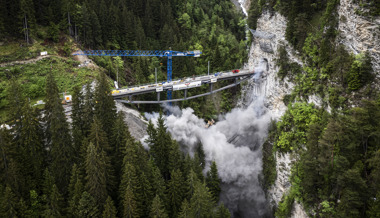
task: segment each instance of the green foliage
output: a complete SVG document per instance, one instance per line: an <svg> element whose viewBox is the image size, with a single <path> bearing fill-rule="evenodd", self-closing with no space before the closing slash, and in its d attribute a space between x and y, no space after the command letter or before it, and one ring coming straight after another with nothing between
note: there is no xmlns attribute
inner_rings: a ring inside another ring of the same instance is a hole
<svg viewBox="0 0 380 218"><path fill-rule="evenodd" d="M306 143L306 133L310 125L318 121L320 119L317 115L318 110L314 108L314 104L298 103L289 104L288 109L284 116L282 117L280 122L277 123L277 127L279 131L279 138L275 145L281 150L284 151L288 151L292 150L297 149L302 145Z"/></svg>
<svg viewBox="0 0 380 218"><path fill-rule="evenodd" d="M275 213L275 216L281 218L283 218L290 217L294 201L295 195L295 194L292 188L291 188L289 192L289 194L284 194L281 200Z"/></svg>
<svg viewBox="0 0 380 218"><path fill-rule="evenodd" d="M88 218L93 217L99 217L100 215L100 213L98 208L96 205L96 201L89 193L85 192L83 192L82 196L79 202L79 209L78 207L79 212L79 216L82 217Z"/></svg>
<svg viewBox="0 0 380 218"><path fill-rule="evenodd" d="M353 91L361 88L370 81L372 77L371 74L372 69L371 65L371 61L369 56L368 53L366 54L358 54L355 58L354 62L352 64L350 71L349 71L347 76L348 88Z"/></svg>
<svg viewBox="0 0 380 218"><path fill-rule="evenodd" d="M264 143L262 148L263 158L263 168L264 182L263 186L265 190L268 190L272 184L274 184L275 180L277 176L276 165L276 160L274 143L276 139L277 131L276 124L273 120L269 128L269 132L267 140Z"/></svg>
<svg viewBox="0 0 380 218"><path fill-rule="evenodd" d="M107 200L106 201L104 206L104 210L102 216L104 218L116 218L117 212L116 207L115 207L111 197L108 196Z"/></svg>
<svg viewBox="0 0 380 218"><path fill-rule="evenodd" d="M52 41L57 43L58 41L59 43L59 27L56 23L55 25L54 22L50 22L50 24L48 32L48 36Z"/></svg>
<svg viewBox="0 0 380 218"><path fill-rule="evenodd" d="M216 163L213 161L211 165L210 170L207 174L206 181L206 185L209 189L216 203L217 202L219 201L219 195L221 191L220 185L221 181L219 177Z"/></svg>
<svg viewBox="0 0 380 218"><path fill-rule="evenodd" d="M301 68L299 64L290 61L288 54L285 47L284 46L280 46L278 49L279 56L276 60L276 64L279 68L278 73L278 75L281 79L282 80L287 76L291 78L292 78L300 73L301 73Z"/></svg>
<svg viewBox="0 0 380 218"><path fill-rule="evenodd" d="M151 208L150 217L155 218L166 218L169 216L166 213L162 203L161 200L157 194L156 196L153 200Z"/></svg>

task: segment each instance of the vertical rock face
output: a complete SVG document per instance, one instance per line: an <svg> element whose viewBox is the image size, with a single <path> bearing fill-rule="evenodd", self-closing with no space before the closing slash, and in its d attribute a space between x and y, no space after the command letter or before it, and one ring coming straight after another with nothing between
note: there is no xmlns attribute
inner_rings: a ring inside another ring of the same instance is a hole
<svg viewBox="0 0 380 218"><path fill-rule="evenodd" d="M340 5L338 8L339 20L339 24L338 29L340 33L338 39L338 43L344 44L347 49L355 54L363 52L368 51L372 58L373 58L372 63L373 69L379 78L380 76L380 17L376 17L372 19L358 15L355 11L360 11L361 9L356 5L352 3L352 0L340 0Z"/></svg>
<svg viewBox="0 0 380 218"><path fill-rule="evenodd" d="M259 19L257 25L257 31L276 35L272 39L255 37L252 43L249 55L248 68L254 69L266 62L266 68L261 76L261 83L257 84L252 79L243 89L243 97L242 102L249 103L247 100L252 99L250 95L265 96L267 109L268 107L273 119L279 119L285 112L287 108L282 101L285 95L290 94L294 86L286 77L282 82L277 76L278 68L275 63L278 56L278 48L282 45L286 47L290 59L302 65L302 61L298 58L296 53L287 42L285 38L286 23L286 18L276 12L272 17L269 13L264 13ZM267 193L268 202L273 206L277 206L284 194L287 194L291 186L290 179L291 168L293 159L289 153L281 155L277 152L276 165L277 177L274 184ZM293 206L292 217L302 218L303 217L308 217L301 205L295 202Z"/></svg>
<svg viewBox="0 0 380 218"><path fill-rule="evenodd" d="M275 35L272 39L254 37L249 54L248 68L253 70L264 61L267 63L263 74L261 75L263 80L259 87L254 87L254 90L252 94L258 95L262 95L266 97L266 104L271 112L271 113L274 118L278 118L286 111L286 107L282 101L284 96L291 93L291 91L294 85L285 78L285 80L281 81L277 77L278 68L275 63L278 56L278 48L280 45L284 45L288 48L285 38L286 21L284 17L277 13L272 16L268 13L264 13L259 19L257 25L257 30L263 32ZM300 63L292 50L287 49L290 59ZM244 88L250 90L250 85L254 86L254 83L250 83ZM248 92L244 90L243 92Z"/></svg>

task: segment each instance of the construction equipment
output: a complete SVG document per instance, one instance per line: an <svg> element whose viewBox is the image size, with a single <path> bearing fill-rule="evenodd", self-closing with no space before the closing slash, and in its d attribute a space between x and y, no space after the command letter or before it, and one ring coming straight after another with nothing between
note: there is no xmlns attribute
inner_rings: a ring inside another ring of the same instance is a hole
<svg viewBox="0 0 380 218"><path fill-rule="evenodd" d="M131 56L129 57L138 56L148 56L163 57L167 57L167 81L170 82L172 81L172 57L199 57L202 53L203 52L197 50L195 51L187 51L183 52L177 51L173 51L170 49L162 51L158 50L95 50L79 51L73 54L74 55L98 56ZM172 91L168 89L167 96L168 100L172 100Z"/></svg>

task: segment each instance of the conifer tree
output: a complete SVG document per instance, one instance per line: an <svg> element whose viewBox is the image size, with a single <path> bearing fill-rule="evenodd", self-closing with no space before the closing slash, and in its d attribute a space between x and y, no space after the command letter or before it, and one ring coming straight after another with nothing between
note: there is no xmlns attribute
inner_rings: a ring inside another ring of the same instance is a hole
<svg viewBox="0 0 380 218"><path fill-rule="evenodd" d="M90 218L95 217L99 217L100 215L99 210L97 206L96 200L87 192L85 192L87 191L83 192L82 196L79 202L79 217Z"/></svg>
<svg viewBox="0 0 380 218"><path fill-rule="evenodd" d="M160 198L157 194L156 196L153 200L150 212L149 217L154 218L166 218L168 217L167 213L166 213Z"/></svg>
<svg viewBox="0 0 380 218"><path fill-rule="evenodd" d="M99 120L102 125L103 129L106 133L108 136L112 136L112 130L115 122L116 116L116 108L114 100L112 96L111 95L110 87L108 83L106 75L104 73L100 73L100 74L97 80L97 84L95 90L95 94L94 98L96 103L95 104L95 114Z"/></svg>
<svg viewBox="0 0 380 218"><path fill-rule="evenodd" d="M165 202L166 202L165 189L165 182L157 166L155 166L153 160L150 160L149 164L152 172L151 181L152 189L152 193L159 196L162 201Z"/></svg>
<svg viewBox="0 0 380 218"><path fill-rule="evenodd" d="M20 136L23 155L23 168L24 172L23 175L30 178L28 182L29 187L37 187L40 183L42 179L42 172L44 161L46 158L43 144L43 140L42 127L39 121L38 116L39 115L37 111L33 110L29 104L25 104L23 110L23 116L21 132L21 136Z"/></svg>
<svg viewBox="0 0 380 218"><path fill-rule="evenodd" d="M171 173L171 178L169 181L167 189L167 199L170 206L171 210L169 213L171 217L176 217L178 214L183 200L185 196L185 186L183 177L181 172L178 168L177 170L173 170Z"/></svg>
<svg viewBox="0 0 380 218"><path fill-rule="evenodd" d="M181 211L178 217L181 218L192 218L191 210L189 202L188 203L187 199L186 199L182 202Z"/></svg>
<svg viewBox="0 0 380 218"><path fill-rule="evenodd" d="M91 124L93 123L94 111L94 105L93 94L91 89L91 85L89 82L86 86L84 98L83 113L83 118L82 116L83 124L82 129L84 136L84 137L88 137L89 133L90 135Z"/></svg>
<svg viewBox="0 0 380 218"><path fill-rule="evenodd" d="M43 214L41 213L43 208L42 207L40 197L35 190L30 190L30 210L29 210L31 218L32 217L39 217Z"/></svg>
<svg viewBox="0 0 380 218"><path fill-rule="evenodd" d="M75 152L79 153L81 147L85 136L84 120L84 97L80 87L76 86L73 91L74 92L72 96L72 111L71 115L72 121L73 144Z"/></svg>
<svg viewBox="0 0 380 218"><path fill-rule="evenodd" d="M216 203L217 202L219 201L219 195L221 191L220 185L221 181L218 174L217 166L215 162L216 161L212 161L211 167L209 172L207 172L206 183Z"/></svg>
<svg viewBox="0 0 380 218"><path fill-rule="evenodd" d="M125 147L128 142L129 144L132 139L128 128L128 127L124 122L124 115L122 112L118 112L114 127L113 128L113 134L111 138L111 142L112 146L114 149L114 154L112 158L113 161L112 161L115 168L115 172L117 176L118 177L119 177L123 161L123 159L125 151Z"/></svg>
<svg viewBox="0 0 380 218"><path fill-rule="evenodd" d="M22 93L23 93L20 85L15 79L11 79L10 81L9 88L9 93L13 93L10 95L8 95L9 112L8 116L11 121L10 123L12 133L14 135L13 140L17 144L21 143L20 142L21 130L22 126L23 112L23 107L25 104L25 99Z"/></svg>
<svg viewBox="0 0 380 218"><path fill-rule="evenodd" d="M44 180L42 184L42 192L45 196L45 198L48 198L48 195L49 197L54 184L54 178L51 174L49 169L47 168L46 167L43 174Z"/></svg>
<svg viewBox="0 0 380 218"><path fill-rule="evenodd" d="M46 133L48 144L51 148L52 168L56 170L53 171L57 186L64 196L67 195L67 187L69 183L70 173L73 162L75 155L74 150L72 146L72 142L70 133L65 115L59 97L58 93L58 89L52 73L49 73L47 77L46 90L47 95L45 108L46 112L45 116L46 120L46 127L47 125Z"/></svg>
<svg viewBox="0 0 380 218"><path fill-rule="evenodd" d="M205 217L209 216L214 206L214 202L213 201L212 196L207 187L202 183L198 183L196 186L195 191L190 201L191 211L192 217L196 218Z"/></svg>
<svg viewBox="0 0 380 218"><path fill-rule="evenodd" d="M139 217L134 195L130 186L131 185L128 185L123 194L123 202L122 200L123 208L123 217L132 218Z"/></svg>
<svg viewBox="0 0 380 218"><path fill-rule="evenodd" d="M196 173L191 169L190 172L187 177L186 184L187 191L186 196L186 197L189 201L193 195L194 194L197 183L201 183L200 182L198 178Z"/></svg>
<svg viewBox="0 0 380 218"><path fill-rule="evenodd" d="M107 188L107 170L105 158L106 154L103 150L96 148L91 141L88 147L85 165L86 173L86 189L89 194L95 199L96 203L96 207L101 210L105 202L108 195Z"/></svg>
<svg viewBox="0 0 380 218"><path fill-rule="evenodd" d="M2 216L0 217L17 217L17 209L18 201L15 195L12 190L9 186L6 186L2 198L0 215Z"/></svg>
<svg viewBox="0 0 380 218"><path fill-rule="evenodd" d="M104 218L116 218L117 213L116 206L115 208L114 203L111 197L109 195L104 206L104 208L102 216Z"/></svg>
<svg viewBox="0 0 380 218"><path fill-rule="evenodd" d="M57 186L54 183L50 192L50 196L48 198L46 206L45 204L45 209L43 213L43 216L48 217L60 217L64 214L62 214L63 204L63 199L61 195L58 190Z"/></svg>
<svg viewBox="0 0 380 218"><path fill-rule="evenodd" d="M216 217L219 218L230 218L231 216L230 212L229 211L224 205L225 204L220 204L218 207L216 214Z"/></svg>
<svg viewBox="0 0 380 218"><path fill-rule="evenodd" d="M123 172L120 185L119 191L119 195L121 199L120 203L121 203L120 207L120 211L124 211L125 210L124 205L124 199L126 195L127 190L128 186L130 190L132 194L133 195L128 195L129 197L133 197L133 203L136 208L133 210L137 213L139 213L138 209L138 205L136 203L136 199L139 199L140 196L135 196L138 192L136 191L140 188L139 186L138 177L136 172L136 168L131 163L127 162L124 165ZM128 199L128 205L132 202L131 199Z"/></svg>
<svg viewBox="0 0 380 218"><path fill-rule="evenodd" d="M72 216L77 217L79 216L79 202L81 198L84 189L80 173L80 171L76 164L74 164L73 167L71 176L70 180L69 191L69 199L68 197L69 206L68 211Z"/></svg>
<svg viewBox="0 0 380 218"><path fill-rule="evenodd" d="M167 129L164 123L164 121L162 113L161 112L157 122L156 136L156 140L150 138L148 141L149 142L150 149L150 153L152 156L157 166L160 170L166 180L170 179L169 178L170 171L169 170L169 158L171 147L171 139L170 134L166 132ZM150 129L148 133L151 136L155 137L155 132Z"/></svg>

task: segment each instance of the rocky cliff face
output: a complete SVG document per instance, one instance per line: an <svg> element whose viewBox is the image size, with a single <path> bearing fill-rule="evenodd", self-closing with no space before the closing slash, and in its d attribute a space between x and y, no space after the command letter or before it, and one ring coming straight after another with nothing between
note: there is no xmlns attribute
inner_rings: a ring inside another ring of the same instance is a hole
<svg viewBox="0 0 380 218"><path fill-rule="evenodd" d="M361 10L358 5L353 4L351 0L340 0L340 5L338 8L339 20L339 24L338 29L340 33L337 42L345 45L348 50L356 54L363 52L368 51L372 58L373 58L372 63L374 72L380 77L380 17L370 18L358 15L355 11L359 11Z"/></svg>
<svg viewBox="0 0 380 218"><path fill-rule="evenodd" d="M302 63L293 49L292 50L285 38L286 23L286 18L276 12L272 17L269 13L264 13L259 19L257 25L257 31L275 35L272 39L254 37L249 54L248 68L254 69L266 62L266 66L261 76L261 82L259 85L252 80L243 89L244 100L241 102L247 102L247 99L251 99L250 95L265 96L266 101L266 105L273 119L279 119L285 112L287 108L282 101L285 95L290 94L294 86L286 77L282 82L277 76L278 68L275 63L276 58L278 58L278 49L280 45L284 45L286 48L290 59L302 65ZM277 177L275 182L267 194L268 202L273 206L277 206L283 195L289 191L291 185L289 177L293 159L290 154L276 154L276 165ZM307 216L300 204L296 203L293 205L292 217L302 218Z"/></svg>

